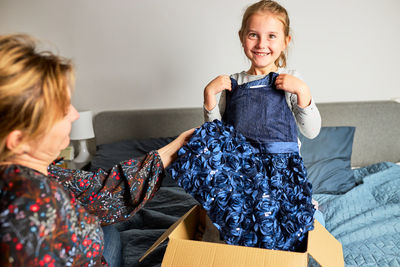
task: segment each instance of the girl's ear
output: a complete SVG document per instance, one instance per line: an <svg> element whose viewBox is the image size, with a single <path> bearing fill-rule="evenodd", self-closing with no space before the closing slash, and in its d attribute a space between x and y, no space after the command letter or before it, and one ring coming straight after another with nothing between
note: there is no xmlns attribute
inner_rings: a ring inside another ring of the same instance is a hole
<svg viewBox="0 0 400 267"><path fill-rule="evenodd" d="M288 46L290 42L292 37L290 36L292 35L288 35L285 39L285 48Z"/></svg>
<svg viewBox="0 0 400 267"><path fill-rule="evenodd" d="M19 155L24 153L28 151L29 147L28 145L23 143L23 135L22 131L18 130L12 130L14 131L10 132L6 138L6 147L16 155Z"/></svg>
<svg viewBox="0 0 400 267"><path fill-rule="evenodd" d="M241 31L238 31L239 40L240 40L242 47L243 45L243 43Z"/></svg>

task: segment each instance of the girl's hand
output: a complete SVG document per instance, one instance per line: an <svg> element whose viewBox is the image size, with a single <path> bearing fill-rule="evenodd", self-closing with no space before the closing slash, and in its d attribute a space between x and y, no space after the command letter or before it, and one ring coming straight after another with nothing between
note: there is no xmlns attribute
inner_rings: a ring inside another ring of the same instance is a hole
<svg viewBox="0 0 400 267"><path fill-rule="evenodd" d="M216 105L216 99L215 95L219 93L224 90L228 90L230 91L232 90L230 77L227 75L220 75L214 79L205 87L204 92L204 105L207 110L212 110Z"/></svg>
<svg viewBox="0 0 400 267"><path fill-rule="evenodd" d="M218 76L209 83L205 88L205 93L210 94L216 95L218 93L224 90L228 90L231 91L231 81L229 76L227 75L222 75Z"/></svg>
<svg viewBox="0 0 400 267"><path fill-rule="evenodd" d="M276 79L275 84L277 88L277 89L285 91L297 95L297 103L299 107L304 108L308 106L311 102L311 95L310 90L306 84L301 80L289 74L280 74Z"/></svg>
<svg viewBox="0 0 400 267"><path fill-rule="evenodd" d="M177 156L177 152L183 145L187 144L187 143L191 137L195 129L196 128L192 128L192 129L186 131L182 133L175 139L171 142L165 146L157 150L163 163L164 169L168 166L175 160Z"/></svg>
<svg viewBox="0 0 400 267"><path fill-rule="evenodd" d="M305 87L306 87L305 83L301 80L291 75L287 74L280 74L276 79L275 84L277 88L297 95L300 90Z"/></svg>

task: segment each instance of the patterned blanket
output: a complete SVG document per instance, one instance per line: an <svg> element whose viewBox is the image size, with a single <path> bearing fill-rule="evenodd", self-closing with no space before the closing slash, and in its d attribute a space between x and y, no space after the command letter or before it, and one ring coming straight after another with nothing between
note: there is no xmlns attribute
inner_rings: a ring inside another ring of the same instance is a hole
<svg viewBox="0 0 400 267"><path fill-rule="evenodd" d="M356 180L359 185L342 195L332 195L324 194L314 195L314 197L319 203L319 209L324 213L326 221L326 228L342 243L345 262L346 266L400 266L400 166L393 163L384 162L353 170L355 173Z"/></svg>

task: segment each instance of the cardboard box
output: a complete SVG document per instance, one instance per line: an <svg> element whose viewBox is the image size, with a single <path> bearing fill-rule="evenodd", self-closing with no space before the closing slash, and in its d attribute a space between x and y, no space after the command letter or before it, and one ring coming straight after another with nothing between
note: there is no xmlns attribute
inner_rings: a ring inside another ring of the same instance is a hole
<svg viewBox="0 0 400 267"><path fill-rule="evenodd" d="M314 220L314 230L308 232L306 248L306 252L292 252L240 246L199 241L194 240L199 225L205 225L205 221L208 217L205 210L196 205L167 230L149 249L139 261L143 259L168 237L169 241L162 263L162 267L205 267L209 266L218 267L241 267L272 266L277 267L282 266L307 266L309 255L322 266L328 266L337 267L344 266L343 254L341 245L318 221Z"/></svg>

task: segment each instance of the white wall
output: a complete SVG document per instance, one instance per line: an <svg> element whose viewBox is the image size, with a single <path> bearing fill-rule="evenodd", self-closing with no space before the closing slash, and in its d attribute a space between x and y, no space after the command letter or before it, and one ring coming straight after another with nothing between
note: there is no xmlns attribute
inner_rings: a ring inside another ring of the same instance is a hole
<svg viewBox="0 0 400 267"><path fill-rule="evenodd" d="M77 68L77 84L73 102L79 110L90 109L95 111L119 109L141 109L187 107L200 107L202 103L202 92L205 85L218 74L228 74L247 69L249 65L242 51L237 35L244 8L254 1L236 0L201 0L148 0L144 1L126 0L111 1L107 0L72 0L68 1L54 0L0 0L0 33L25 32L51 43L65 56L73 58ZM400 12L400 0L333 0L286 0L281 2L288 10L292 21L293 39L289 55L289 65L300 71L310 87L317 102L380 100L400 97L399 74Z"/></svg>

